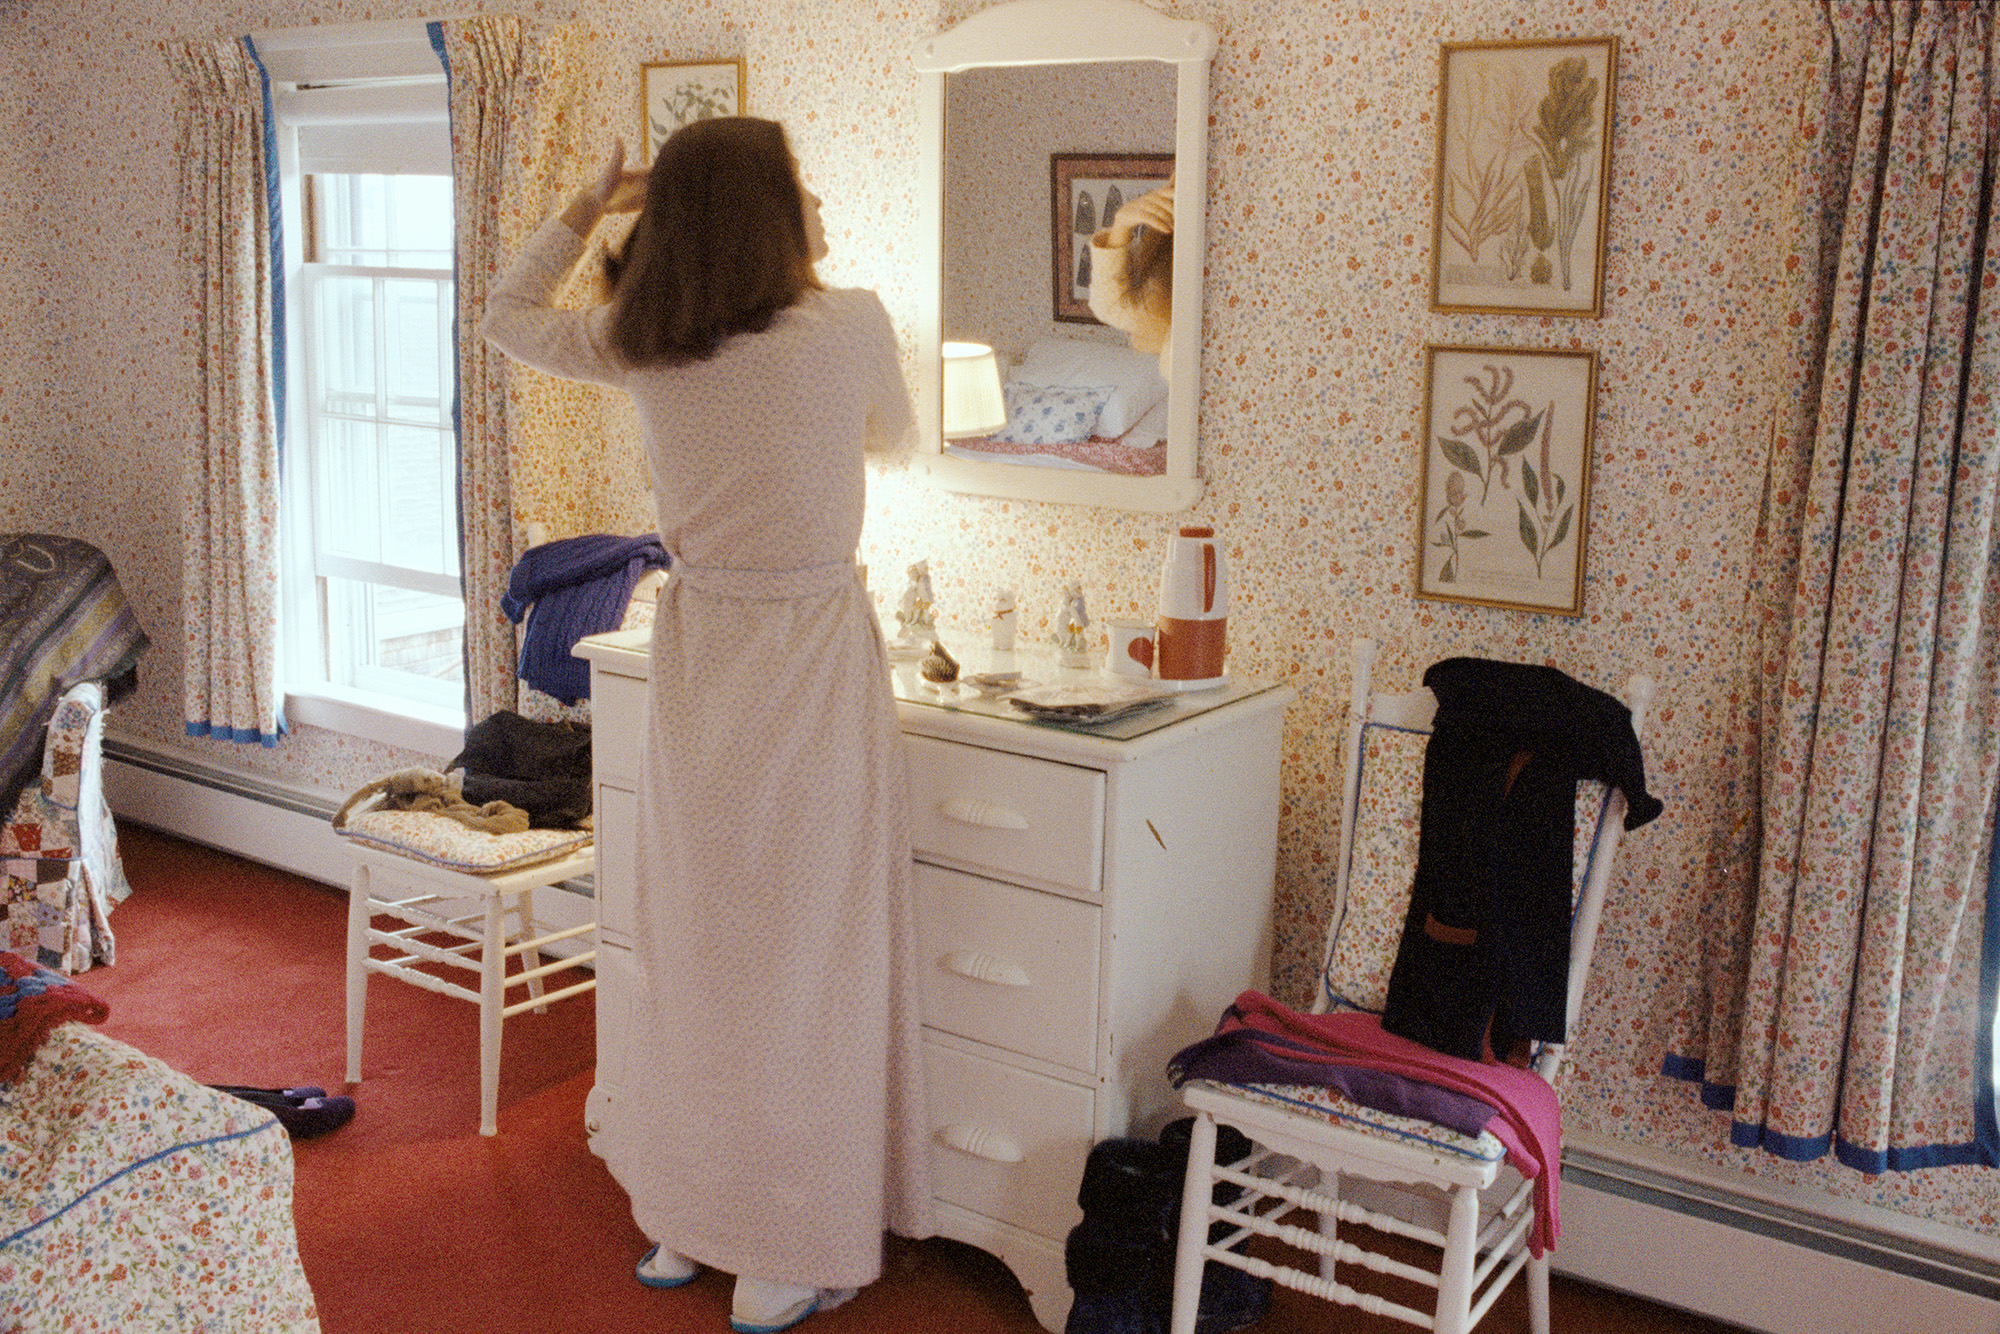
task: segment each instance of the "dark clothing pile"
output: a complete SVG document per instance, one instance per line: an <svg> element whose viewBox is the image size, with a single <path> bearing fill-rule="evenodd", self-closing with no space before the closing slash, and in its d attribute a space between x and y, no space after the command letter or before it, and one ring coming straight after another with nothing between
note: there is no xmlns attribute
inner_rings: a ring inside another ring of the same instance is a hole
<svg viewBox="0 0 2000 1334"><path fill-rule="evenodd" d="M446 767L464 770L461 793L465 801L479 807L498 800L527 812L530 828L578 829L592 812L590 727L572 722L538 722L504 709L466 730L464 750Z"/></svg>
<svg viewBox="0 0 2000 1334"><path fill-rule="evenodd" d="M670 559L656 534L638 536L592 535L552 540L529 549L515 565L500 609L517 625L527 616L517 672L519 678L569 706L589 696L588 664L573 654L574 645L585 636L619 629L636 583L650 569L668 567Z"/></svg>
<svg viewBox="0 0 2000 1334"><path fill-rule="evenodd" d="M1634 829L1659 816L1663 804L1646 790L1643 758L1627 706L1551 667L1454 657L1431 666L1423 679L1439 701L1425 758L1418 859L1412 898L1389 983L1382 1028L1450 1055L1478 1061L1486 1051L1506 1060L1532 1041L1564 1042L1571 915L1575 792L1579 780L1600 780L1625 793L1625 828Z"/></svg>

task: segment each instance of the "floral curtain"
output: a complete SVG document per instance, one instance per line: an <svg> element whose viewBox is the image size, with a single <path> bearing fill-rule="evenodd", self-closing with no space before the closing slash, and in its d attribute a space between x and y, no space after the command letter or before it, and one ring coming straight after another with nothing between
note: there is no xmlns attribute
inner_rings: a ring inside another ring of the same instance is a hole
<svg viewBox="0 0 2000 1334"><path fill-rule="evenodd" d="M1702 1081L1705 1102L1732 1111L1732 1141L1803 1162L1829 1153L1865 1172L1972 1163L2000 1165L1993 1102L1993 831L2000 750L2000 559L1994 523L2000 496L2000 232L1993 228L1996 102L1991 0L1822 0L1827 46L1821 104L1807 114L1806 221L1819 245L1820 289L1803 318L1797 406L1774 440L1757 548L1742 688L1739 806L1710 866L1702 974L1670 1045L1666 1073Z"/></svg>
<svg viewBox="0 0 2000 1334"><path fill-rule="evenodd" d="M279 424L282 420L281 389L271 370L283 359L280 269L276 263L267 83L247 39L168 43L166 55L177 82L183 266L191 276L190 317L196 325L199 428L185 463L183 547L183 668L187 733L272 746L285 729L277 686Z"/></svg>
<svg viewBox="0 0 2000 1334"><path fill-rule="evenodd" d="M468 724L518 706L515 632L499 606L518 552L514 536L505 367L501 355L486 345L477 332L493 284L503 266L500 219L503 192L521 153L521 126L526 100L523 24L516 16L487 16L431 23L432 39L448 74L455 201L458 399L457 414L462 587L465 604L465 671Z"/></svg>

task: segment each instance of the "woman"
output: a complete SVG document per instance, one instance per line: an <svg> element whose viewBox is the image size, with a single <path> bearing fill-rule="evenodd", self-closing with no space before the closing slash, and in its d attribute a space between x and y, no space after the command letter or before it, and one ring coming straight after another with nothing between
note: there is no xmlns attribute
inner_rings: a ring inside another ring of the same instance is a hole
<svg viewBox="0 0 2000 1334"><path fill-rule="evenodd" d="M653 625L650 723L639 797L635 1030L653 1035L653 1050L637 1054L631 1124L642 1126L609 1160L654 1248L639 1264L641 1282L674 1287L708 1266L737 1274L731 1328L759 1332L786 1328L879 1275L883 1230L924 1237L932 1227L917 1018L903 755L880 632L854 560L863 518L864 451L900 448L912 425L891 324L873 292L822 288L812 266L827 253L817 199L802 187L782 129L768 120L725 118L692 123L665 142L650 172L624 170L621 144L600 177L539 231L497 288L482 332L505 353L552 374L617 386L633 397L649 457L662 540L675 561ZM640 208L610 302L583 313L549 306L602 214Z"/></svg>
<svg viewBox="0 0 2000 1334"><path fill-rule="evenodd" d="M1135 350L1158 353L1162 379L1171 379L1171 340L1174 209L1174 182L1171 175L1166 185L1128 201L1119 210L1109 226L1096 232L1091 239L1091 279L1087 304L1100 321L1128 334Z"/></svg>

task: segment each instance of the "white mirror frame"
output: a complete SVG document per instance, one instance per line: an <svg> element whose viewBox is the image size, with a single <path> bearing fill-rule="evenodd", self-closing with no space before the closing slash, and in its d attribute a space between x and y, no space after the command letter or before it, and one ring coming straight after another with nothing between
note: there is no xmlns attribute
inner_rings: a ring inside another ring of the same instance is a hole
<svg viewBox="0 0 2000 1334"><path fill-rule="evenodd" d="M922 76L920 128L924 144L920 168L918 377L917 410L921 433L915 468L947 491L1167 513L1189 509L1201 496L1196 467L1207 170L1209 66L1217 45L1213 30L1202 22L1170 19L1136 0L1012 0L974 14L952 29L917 43L912 60ZM952 458L942 453L940 346L946 74L970 68L1149 60L1176 68L1175 151L1177 179L1172 326L1182 333L1173 340L1165 472L1143 477Z"/></svg>

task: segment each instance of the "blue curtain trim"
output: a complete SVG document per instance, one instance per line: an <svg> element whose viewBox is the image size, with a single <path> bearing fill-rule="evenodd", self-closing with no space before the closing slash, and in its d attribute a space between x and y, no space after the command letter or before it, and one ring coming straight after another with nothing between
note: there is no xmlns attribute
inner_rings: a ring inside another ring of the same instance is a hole
<svg viewBox="0 0 2000 1334"><path fill-rule="evenodd" d="M285 451L288 387L287 376L288 358L287 313L283 235L282 182L277 151L274 109L269 74L251 36L242 37L243 47L259 71L264 119L263 162L269 232L273 349L271 371L277 454L282 467Z"/></svg>
<svg viewBox="0 0 2000 1334"><path fill-rule="evenodd" d="M1732 1120L1729 1140L1734 1147L1760 1149L1784 1160L1802 1163L1816 1161L1831 1152L1840 1164L1867 1174L1961 1165L2000 1166L2000 1145L1992 1131L1993 1092L1988 1084L1980 1090L1974 1140L1961 1144L1897 1146L1882 1150L1855 1145L1831 1133L1812 1137L1791 1136L1754 1123ZM1669 1053L1662 1061L1661 1073L1667 1077L1699 1084L1702 1103L1713 1111L1734 1112L1736 1087L1706 1081L1703 1060Z"/></svg>
<svg viewBox="0 0 2000 1334"><path fill-rule="evenodd" d="M260 744L267 748L274 748L288 730L281 716L275 730L269 733L249 728L235 728L190 720L185 725L187 735L191 737L204 737L246 744Z"/></svg>

